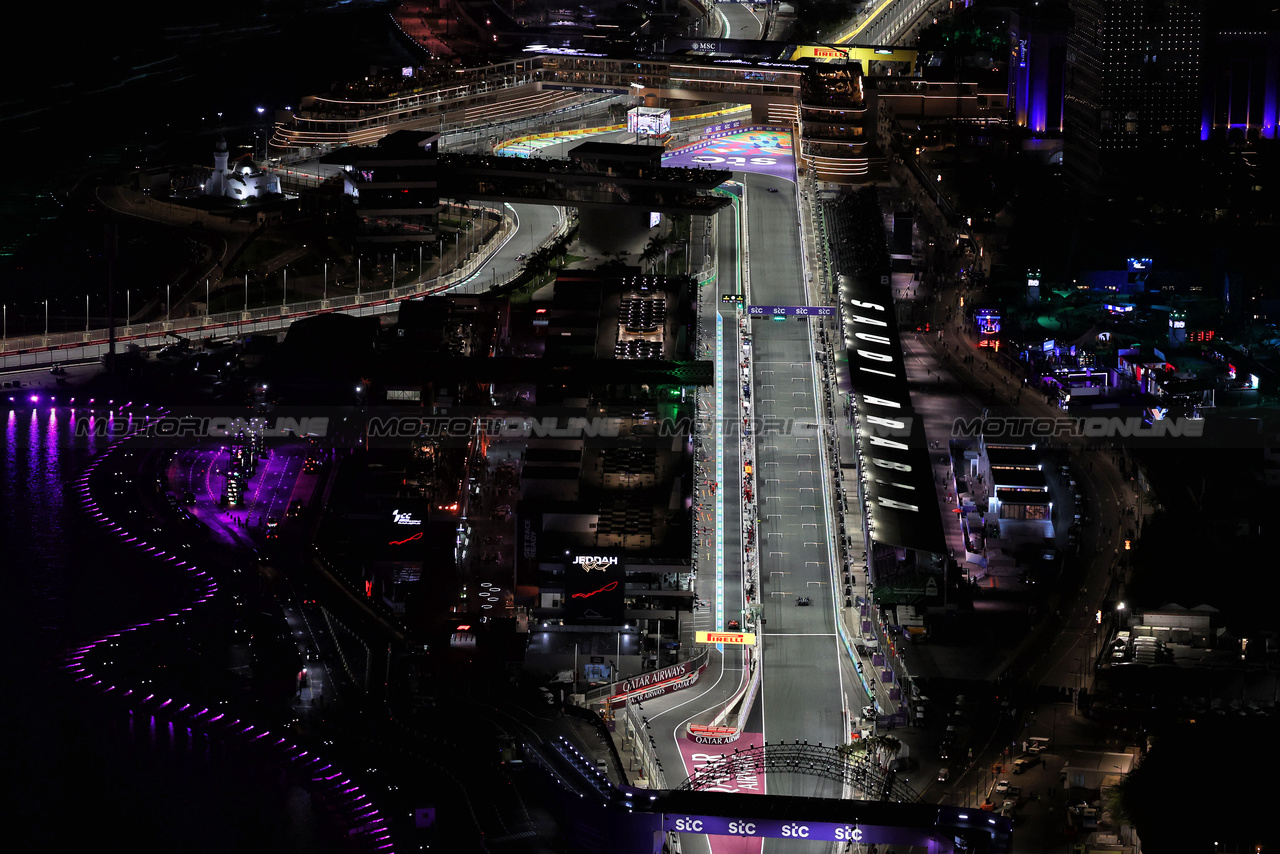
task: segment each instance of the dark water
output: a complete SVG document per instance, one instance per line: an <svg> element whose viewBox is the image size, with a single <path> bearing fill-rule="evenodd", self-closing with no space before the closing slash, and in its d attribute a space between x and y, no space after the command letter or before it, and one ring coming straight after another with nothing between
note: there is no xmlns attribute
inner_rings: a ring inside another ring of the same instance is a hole
<svg viewBox="0 0 1280 854"><path fill-rule="evenodd" d="M139 559L88 519L72 486L92 458L106 449L105 439L73 436L68 410L13 408L5 399L0 450L0 519L6 538L0 565L0 670L3 674L0 708L0 800L6 820L0 830L0 849L26 852L116 849L125 840L132 851L331 851L323 821L317 820L306 792L282 782L198 732L148 717L132 718L75 682L57 663L62 651L124 626L153 617L176 605L175 588L156 577L157 563Z"/></svg>
<svg viewBox="0 0 1280 854"><path fill-rule="evenodd" d="M267 129L256 108L284 108L337 82L366 74L370 66L406 64L414 58L392 35L386 3L231 2L212 4L27 4L2 61L7 89L0 97L0 137L6 157L5 193L0 193L0 302L6 306L8 335L39 331L47 298L52 331L65 316L83 322L87 293L95 316L105 313L104 218L71 190L124 165L205 164L220 132L235 152ZM309 818L306 794L259 778L259 772L178 733L151 735L148 722L125 719L74 684L55 664L61 651L162 611L174 590L159 586L84 515L72 485L105 440L72 437L66 410L12 408L3 399L0 444L0 740L0 849L15 851L175 851L326 850ZM181 251L156 230L135 225L120 234L153 260L144 272L163 274L181 261Z"/></svg>
<svg viewBox="0 0 1280 854"><path fill-rule="evenodd" d="M8 155L4 193L0 193L0 301L8 306L9 331L39 332L43 325L43 299L50 298L50 329L84 321L86 293L94 316L105 315L105 270L102 221L87 201L68 192L122 166L209 165L217 134L224 133L232 152L260 150L275 111L297 106L301 97L326 91L332 83L362 77L373 67L407 65L421 58L396 38L388 16L395 3L353 0L349 2L234 0L205 4L28 4L22 31L41 36L16 40L21 44L3 58L6 88L0 99L0 138ZM123 237L147 243L140 254L183 252L142 229Z"/></svg>

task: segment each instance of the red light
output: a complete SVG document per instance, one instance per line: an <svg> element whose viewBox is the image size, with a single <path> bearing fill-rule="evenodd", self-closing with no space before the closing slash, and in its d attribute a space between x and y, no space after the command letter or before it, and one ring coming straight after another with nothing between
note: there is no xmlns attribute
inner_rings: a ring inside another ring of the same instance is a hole
<svg viewBox="0 0 1280 854"><path fill-rule="evenodd" d="M423 532L419 532L405 539L397 541L389 541L387 545L401 545L421 539L423 536Z"/></svg>
<svg viewBox="0 0 1280 854"><path fill-rule="evenodd" d="M617 588L617 582L615 581L589 593L574 593L571 598L588 598L602 592L613 590Z"/></svg>
<svg viewBox="0 0 1280 854"><path fill-rule="evenodd" d="M372 598L373 592L373 584L372 580L365 580L365 590L367 598Z"/></svg>

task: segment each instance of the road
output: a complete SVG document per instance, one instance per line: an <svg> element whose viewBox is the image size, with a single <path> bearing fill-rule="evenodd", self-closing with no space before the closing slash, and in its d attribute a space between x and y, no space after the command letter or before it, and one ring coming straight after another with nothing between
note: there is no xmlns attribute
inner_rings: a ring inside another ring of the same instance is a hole
<svg viewBox="0 0 1280 854"><path fill-rule="evenodd" d="M1100 627L1095 616L1108 595L1123 589L1123 540L1137 535L1146 511L1130 478L1120 472L1116 450L1087 450L1080 441L1066 441L1053 452L1057 461L1048 478L1058 513L1054 521L1057 546L1074 565L1066 576L1074 580L1071 589L1054 590L1045 603L1054 617L1046 648L1019 675L1033 685L1055 685L1072 690L1091 684L1091 660L1116 614L1108 613ZM938 329L949 323L945 350L937 351L938 342L929 336L903 345L922 355L924 346L946 359L938 368L972 391L965 393L975 412L983 405L994 411L1057 419L1068 415L1030 389L1023 394L1021 377L1008 373L986 350L977 347L955 318L961 293L956 287L942 291L932 306L932 321ZM1066 479L1055 468L1067 463L1084 496L1093 524L1082 527L1078 552L1068 548L1066 532L1072 521L1073 503ZM957 355L972 355L973 361L966 365Z"/></svg>
<svg viewBox="0 0 1280 854"><path fill-rule="evenodd" d="M777 419L798 426L773 434L758 434L753 478L759 512L763 673L761 693L746 724L745 741L807 740L832 745L846 742L846 707L865 704L866 694L843 677L843 655L834 627L844 591L833 588L833 539L824 436L813 426L819 423L815 402L818 391L809 321L744 320L751 334L753 416L757 419ZM741 249L749 254L749 303L806 304L795 184L766 174L736 173L746 210L746 241ZM652 731L662 733L656 744L671 786L679 782L671 772L686 722L724 702L742 677L730 646L723 657L713 654L708 672L696 689L644 703ZM738 538L737 490L727 476L740 470L736 441L725 442L725 503L725 591L740 592L742 545ZM771 774L762 789L773 794L837 797L841 794L831 782L807 775ZM722 213L718 237L721 293L734 293L739 249L734 229L724 226L737 207ZM736 349L730 346L738 321L728 316L723 360L727 412L733 412L741 369ZM682 841L683 851L729 850L730 840L688 835ZM805 842L772 839L764 845L769 852L812 850ZM809 606L796 604L800 596L808 596ZM700 572L699 591L704 591L705 574ZM709 625L705 611L695 619Z"/></svg>
<svg viewBox="0 0 1280 854"><path fill-rule="evenodd" d="M499 246L471 276L449 289L449 293L473 293L486 291L494 281L503 281L522 268L524 264L522 256L530 254L553 232L564 214L561 208L543 205L503 203L505 207L516 223L515 231Z"/></svg>
<svg viewBox="0 0 1280 854"><path fill-rule="evenodd" d="M764 672L759 715L766 741L806 740L831 745L848 741L845 724L846 690L841 665L842 655L835 625L843 591L834 587L831 519L825 432L813 428L820 423L817 407L818 381L810 320L778 322L766 317L752 320L757 415L767 423L791 422L794 426L771 435L762 430L758 443L762 600L766 628L763 641ZM807 305L803 270L795 183L750 174L746 177L751 255L750 301L759 305ZM767 790L774 794L835 797L840 794L831 783L803 775L768 775ZM765 845L767 851L807 850L803 843L775 839ZM802 595L812 604L797 605ZM865 697L850 698L860 706Z"/></svg>
<svg viewBox="0 0 1280 854"><path fill-rule="evenodd" d="M763 38L764 32L765 16L764 12L757 14L750 4L744 3L717 3L715 9L724 18L725 26L724 38L755 40Z"/></svg>

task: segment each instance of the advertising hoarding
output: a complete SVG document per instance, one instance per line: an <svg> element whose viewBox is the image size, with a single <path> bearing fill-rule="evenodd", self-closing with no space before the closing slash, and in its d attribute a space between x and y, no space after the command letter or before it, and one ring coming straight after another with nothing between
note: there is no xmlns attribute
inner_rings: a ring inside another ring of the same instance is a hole
<svg viewBox="0 0 1280 854"><path fill-rule="evenodd" d="M621 622L624 606L625 571L619 557L611 555L573 555L568 558L565 573L565 595L564 604L566 620L572 624L600 624L613 625Z"/></svg>
<svg viewBox="0 0 1280 854"><path fill-rule="evenodd" d="M774 306L748 305L748 314L770 316L770 315L830 317L836 316L836 308L832 306Z"/></svg>
<svg viewBox="0 0 1280 854"><path fill-rule="evenodd" d="M716 632L696 631L695 636L695 642L699 644L724 644L754 646L757 637L754 633L732 632Z"/></svg>

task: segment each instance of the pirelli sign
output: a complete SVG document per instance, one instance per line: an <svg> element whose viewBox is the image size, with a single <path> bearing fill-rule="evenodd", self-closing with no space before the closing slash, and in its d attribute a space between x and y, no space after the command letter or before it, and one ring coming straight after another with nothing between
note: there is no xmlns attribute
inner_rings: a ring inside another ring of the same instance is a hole
<svg viewBox="0 0 1280 854"><path fill-rule="evenodd" d="M695 642L699 644L724 644L754 646L756 642L756 633L730 632L714 632L698 631L695 635Z"/></svg>

